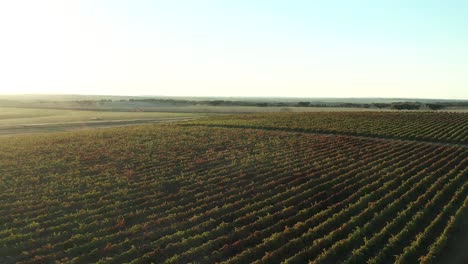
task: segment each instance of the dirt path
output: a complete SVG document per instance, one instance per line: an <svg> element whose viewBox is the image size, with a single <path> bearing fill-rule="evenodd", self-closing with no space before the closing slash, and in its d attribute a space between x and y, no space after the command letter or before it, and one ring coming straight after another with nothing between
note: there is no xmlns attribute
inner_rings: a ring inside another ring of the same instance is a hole
<svg viewBox="0 0 468 264"><path fill-rule="evenodd" d="M462 216L460 226L453 231L455 231L453 236L448 242L447 249L441 259L439 263L464 264L468 263L468 251L465 249L468 244L468 214L466 211Z"/></svg>

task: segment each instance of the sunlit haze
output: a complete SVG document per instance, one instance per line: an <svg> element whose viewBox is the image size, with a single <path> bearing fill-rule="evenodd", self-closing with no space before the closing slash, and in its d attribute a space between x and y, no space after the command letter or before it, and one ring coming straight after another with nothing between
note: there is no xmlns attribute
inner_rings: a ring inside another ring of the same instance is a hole
<svg viewBox="0 0 468 264"><path fill-rule="evenodd" d="M406 1L280 1L214 0L120 1L6 0L0 2L0 93L7 94L40 93L128 95L227 96L354 97L388 97L468 99L468 1Z"/></svg>

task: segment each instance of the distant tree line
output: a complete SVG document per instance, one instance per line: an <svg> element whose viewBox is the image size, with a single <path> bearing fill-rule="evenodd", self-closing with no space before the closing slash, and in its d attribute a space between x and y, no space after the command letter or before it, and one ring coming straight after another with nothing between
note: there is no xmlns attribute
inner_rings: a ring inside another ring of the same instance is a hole
<svg viewBox="0 0 468 264"><path fill-rule="evenodd" d="M113 100L111 99L103 99L99 100L78 100L73 102L80 104L81 105L83 105L89 106L93 105L109 103L113 102Z"/></svg>
<svg viewBox="0 0 468 264"><path fill-rule="evenodd" d="M316 102L302 101L298 102L254 101L250 101L213 100L195 100L173 99L143 98L139 99L118 100L118 102L129 102L134 103L138 102L142 103L166 105L181 106L206 105L207 106L244 106L267 107L323 107L346 108L362 108L383 109L406 110L439 110L450 107L468 107L468 102L438 102L430 103L414 101L416 102L402 102L380 103L352 103L330 102ZM88 100L74 101L82 105L92 105L110 103L114 102L110 99L103 99L99 100Z"/></svg>

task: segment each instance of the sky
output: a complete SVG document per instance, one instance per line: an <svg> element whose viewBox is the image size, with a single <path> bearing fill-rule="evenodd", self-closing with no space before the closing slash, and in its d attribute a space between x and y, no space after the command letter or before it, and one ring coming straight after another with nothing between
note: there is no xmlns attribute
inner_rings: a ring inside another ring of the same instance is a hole
<svg viewBox="0 0 468 264"><path fill-rule="evenodd" d="M326 97L379 97L468 99L468 1L400 0L332 0L326 1L300 0L134 0L130 1L118 0L0 0L0 94L21 94L28 93L57 94L205 96Z"/></svg>

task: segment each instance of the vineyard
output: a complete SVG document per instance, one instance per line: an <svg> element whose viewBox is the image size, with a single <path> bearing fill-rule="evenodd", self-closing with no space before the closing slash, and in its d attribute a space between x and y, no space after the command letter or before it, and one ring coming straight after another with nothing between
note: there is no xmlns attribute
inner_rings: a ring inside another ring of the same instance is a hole
<svg viewBox="0 0 468 264"><path fill-rule="evenodd" d="M468 137L468 114L444 113L280 113L270 114L217 117L178 124L136 126L86 131L0 138L0 263L243 263L435 263L447 258L446 252L453 252L453 236L460 233L468 215ZM452 145L412 141L408 139L457 143ZM330 134L315 134L302 132L326 132ZM409 140L389 140L383 138L396 138Z"/></svg>
<svg viewBox="0 0 468 264"><path fill-rule="evenodd" d="M383 138L404 139L434 142L443 142L468 144L468 113L453 113L443 112L439 113L429 112L417 113L419 112L316 112L314 113L287 113L265 114L250 115L213 118L192 122L198 125L219 126L253 128L257 128L292 131L312 132L379 137Z"/></svg>

